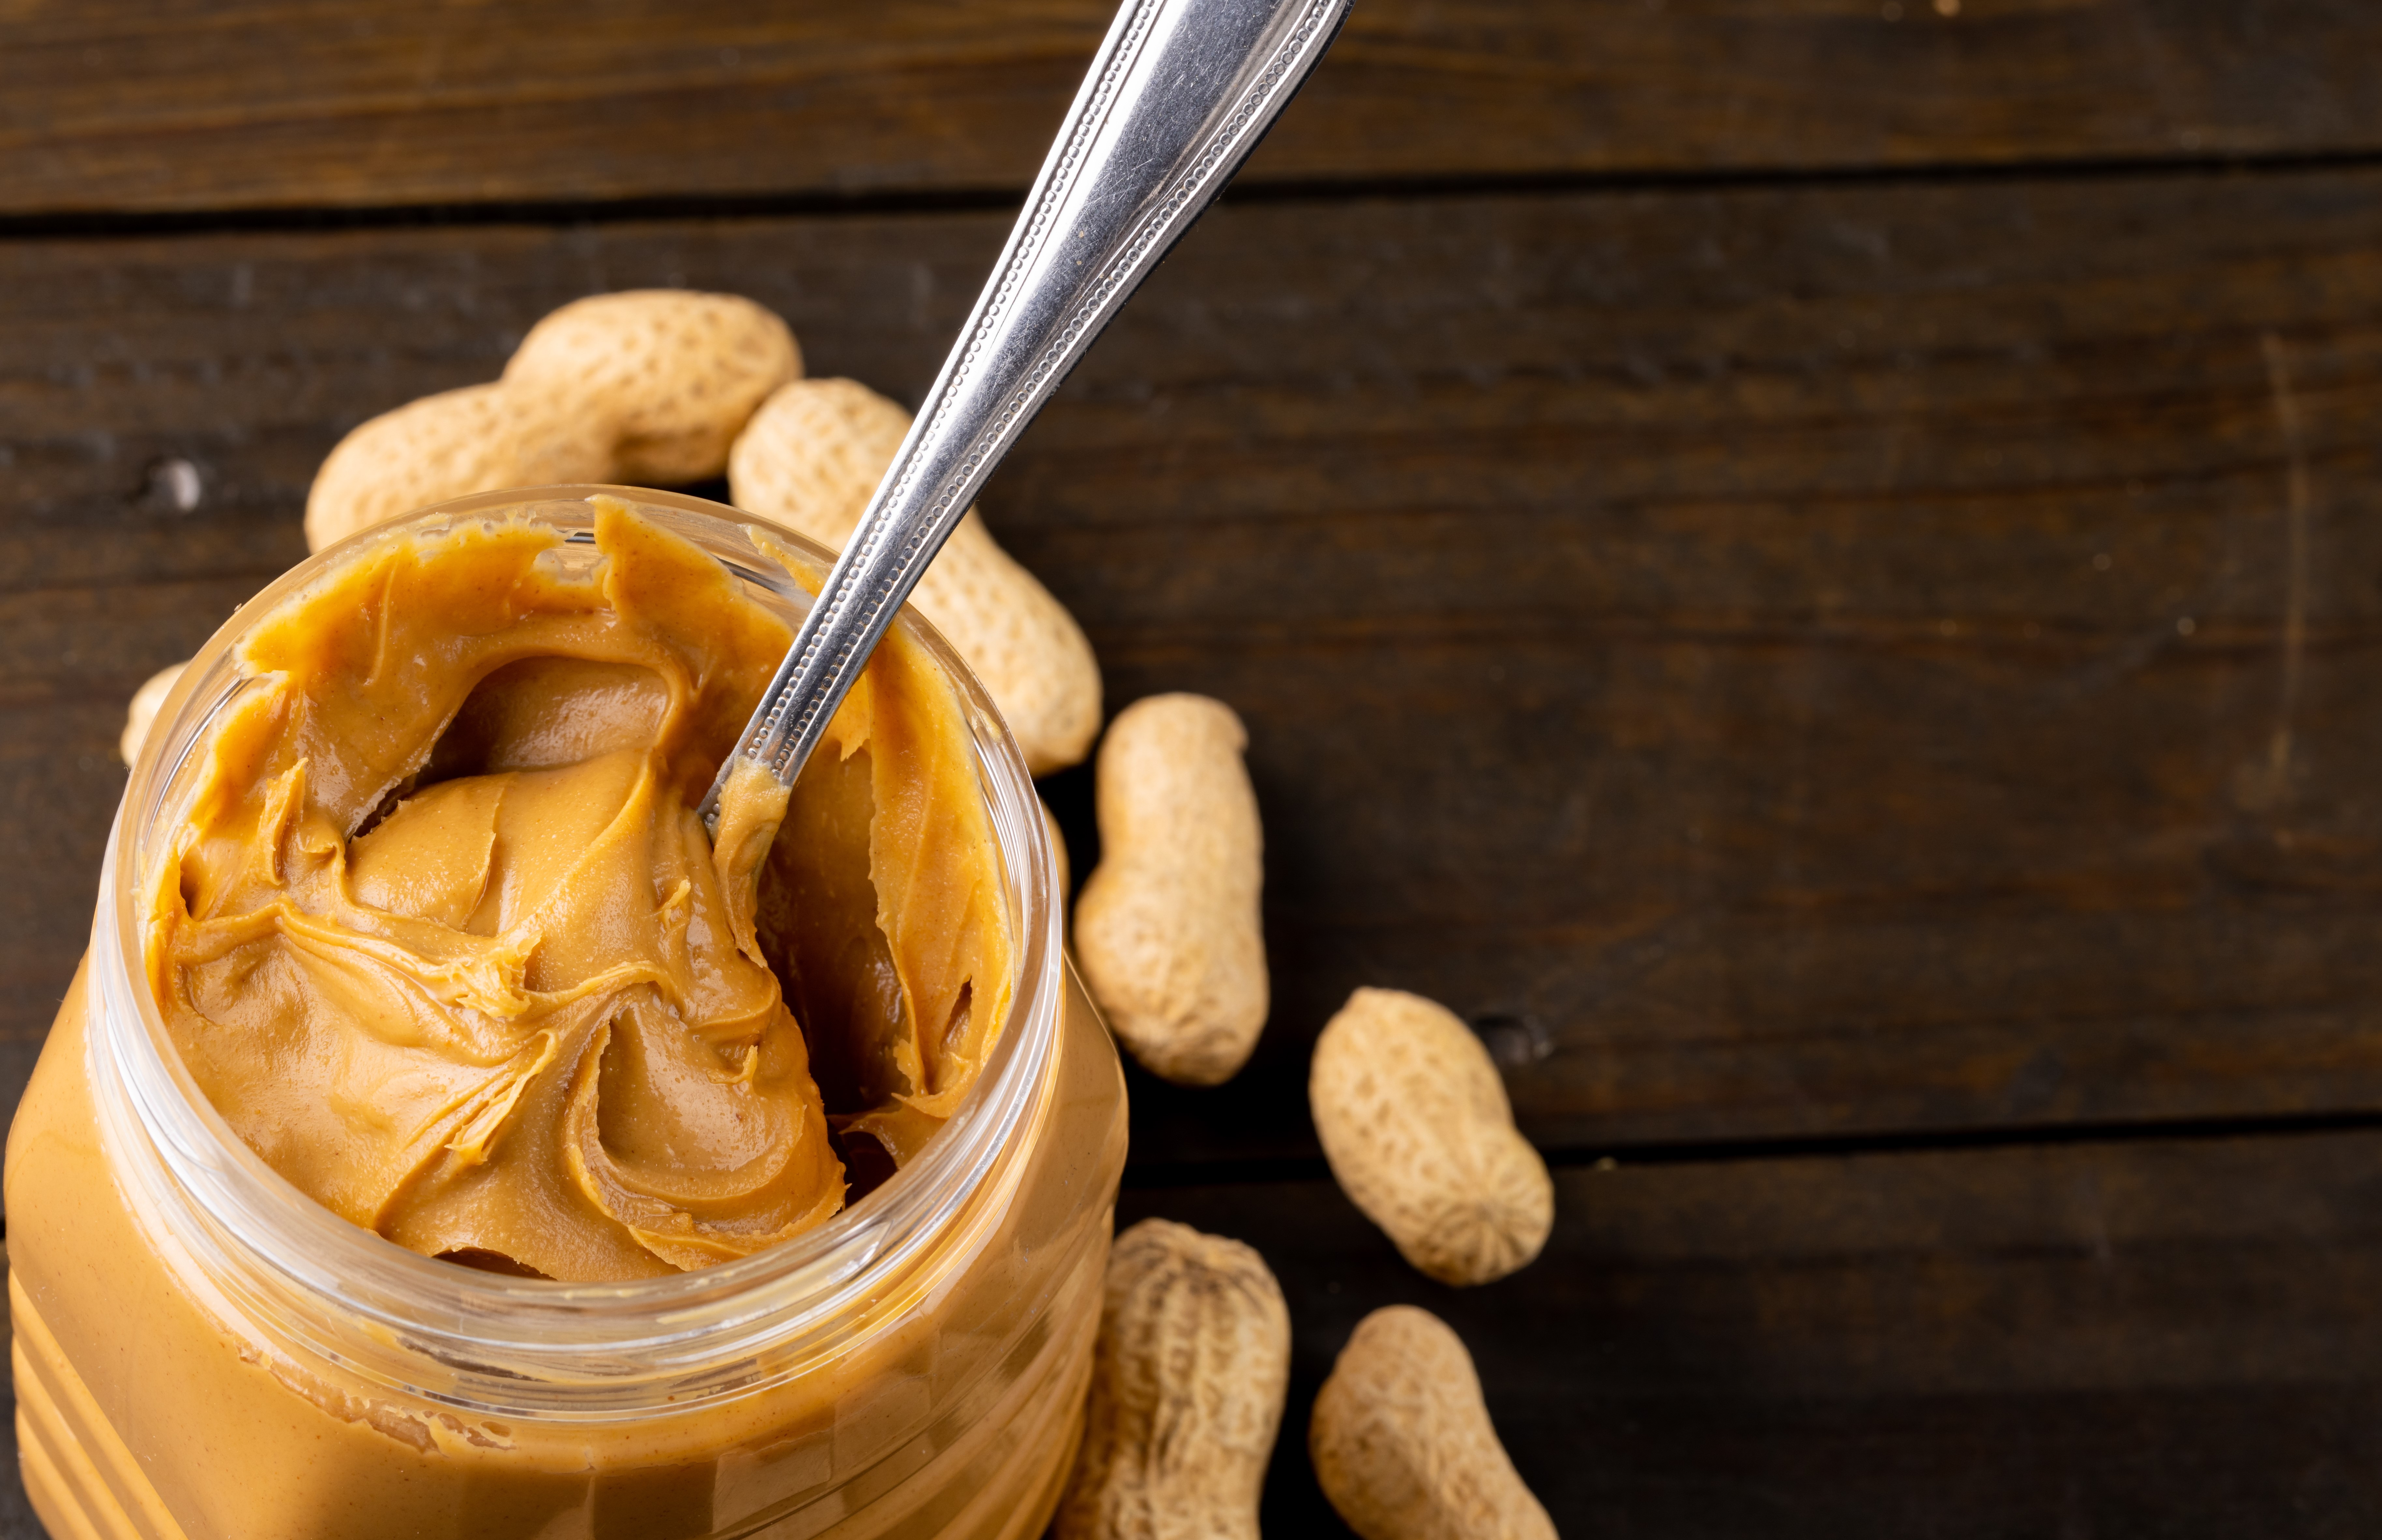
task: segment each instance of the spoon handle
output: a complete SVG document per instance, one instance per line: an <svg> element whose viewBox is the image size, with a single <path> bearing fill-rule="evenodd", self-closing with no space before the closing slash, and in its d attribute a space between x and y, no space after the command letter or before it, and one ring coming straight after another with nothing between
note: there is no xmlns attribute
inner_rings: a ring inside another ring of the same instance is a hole
<svg viewBox="0 0 2382 1540"><path fill-rule="evenodd" d="M891 619L1001 458L1102 328L1234 174L1331 43L1351 0L1126 0L1094 60L1000 258L906 438L702 807L708 825L736 763L751 758L790 787Z"/></svg>

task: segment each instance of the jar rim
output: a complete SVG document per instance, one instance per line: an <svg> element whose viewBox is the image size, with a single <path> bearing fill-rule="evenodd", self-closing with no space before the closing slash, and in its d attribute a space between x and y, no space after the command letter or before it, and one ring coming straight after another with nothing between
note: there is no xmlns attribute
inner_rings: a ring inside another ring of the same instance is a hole
<svg viewBox="0 0 2382 1540"><path fill-rule="evenodd" d="M948 642L911 608L899 620L947 673L961 699L994 837L1013 941L1012 1008L975 1085L915 1160L820 1227L748 1256L694 1271L621 1282L573 1283L486 1273L415 1253L324 1208L256 1155L209 1101L175 1048L147 980L138 901L154 877L196 746L243 686L232 651L247 629L361 550L405 534L511 515L555 526L570 545L593 543L593 497L613 497L718 558L751 594L797 624L811 593L752 538L752 528L824 573L835 554L767 519L684 495L619 486L571 485L502 491L453 499L361 532L308 558L239 607L183 671L134 764L109 842L93 940L99 1005L92 1035L95 1099L117 1141L154 1151L154 1181L135 1201L156 1241L185 1253L226 1307L278 1338L392 1387L482 1412L602 1417L692 1408L801 1371L847 1344L857 1308L892 1293L915 1297L917 1272L996 1181L1022 1126L1047 1115L1065 980L1056 873L1038 797L1019 748L985 688Z"/></svg>

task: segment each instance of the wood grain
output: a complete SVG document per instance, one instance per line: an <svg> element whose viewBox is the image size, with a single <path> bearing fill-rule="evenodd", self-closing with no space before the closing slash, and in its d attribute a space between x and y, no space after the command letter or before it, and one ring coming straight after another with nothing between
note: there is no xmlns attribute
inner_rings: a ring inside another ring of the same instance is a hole
<svg viewBox="0 0 2382 1540"><path fill-rule="evenodd" d="M1862 1132L2371 1110L2382 1102L2382 572L2376 459L2382 176L2309 174L1334 202L1224 209L1175 255L1031 434L985 500L1000 534L1086 622L1116 706L1155 690L1198 689L1243 713L1266 824L1274 1019L1249 1070L1214 1094L1136 1088L1135 1156L1146 1164L1306 1155L1305 1054L1319 1025L1356 984L1413 987L1540 1049L1507 1075L1527 1131L1563 1148ZM989 214L13 243L0 249L0 441L15 498L0 531L8 689L0 794L21 880L0 888L0 1037L19 1073L78 949L116 778L106 758L117 702L299 550L297 513L313 460L361 417L429 390L488 376L532 319L579 292L658 282L748 291L793 321L815 367L916 398L1002 232ZM164 457L202 468L202 507L178 516L141 491Z"/></svg>
<svg viewBox="0 0 2382 1540"><path fill-rule="evenodd" d="M596 6L439 0L155 5L152 0L31 0L0 20L0 213L347 207L1024 189L1113 7L1105 0L904 0L867 7L614 0ZM2091 160L2370 153L2382 144L2382 87L2365 64L2382 45L2382 17L2340 0L1366 0L1312 86L1251 165L1256 181L1727 172Z"/></svg>
<svg viewBox="0 0 2382 1540"><path fill-rule="evenodd" d="M1209 1093L1132 1075L1134 1152L1119 1222L1160 1213L1257 1244L1283 1281L1295 1323L1294 1387L1265 1500L1270 1533L1342 1534L1304 1460L1307 1409L1354 1324L1381 1303L1422 1303L1466 1336L1515 1461L1570 1536L2341 1536L2382 1532L2382 12L2321 0L1364 0L1309 92L1034 429L984 500L1000 535L1086 622L1113 708L1165 689L1215 693L1245 716L1266 828L1274 1017L1249 1069ZM934 373L1111 6L1075 0L824 6L28 0L0 20L0 1096L12 1106L87 933L125 697L303 551L299 510L319 458L361 419L429 391L489 377L539 314L584 292L669 284L749 292L793 321L812 366L915 399ZM1357 984L1419 989L1473 1019L1500 1053L1524 1129L1556 1155L1557 1228L1538 1263L1489 1288L1452 1291L1415 1274L1323 1176L1304 1106L1313 1034ZM1081 876L1098 857L1087 770L1047 780ZM17 1484L0 1479L0 1540L39 1535ZM195 508L164 495L176 461L198 473Z"/></svg>
<svg viewBox="0 0 2382 1540"><path fill-rule="evenodd" d="M2382 1334L2370 1309L2382 1272L2382 1135L2168 1142L1560 1170L1556 1230L1541 1259L1499 1284L1459 1291L1424 1279L1325 1181L1128 1189L1119 1224L1157 1214L1251 1242L1281 1279L1293 1314L1293 1379L1262 1511L1269 1533L1345 1536L1315 1485L1303 1446L1312 1399L1357 1320L1384 1303L1417 1303L1450 1322L1472 1351L1501 1439L1565 1534L1664 1537L2158 1535L2176 1540L2357 1536L2382 1523ZM41 1540L14 1480L0 1482L0 1540ZM13 1420L0 1415L0 1461L13 1467Z"/></svg>
<svg viewBox="0 0 2382 1540"><path fill-rule="evenodd" d="M1281 1278L1293 1314L1293 1382L1262 1516L1269 1534L1345 1534L1314 1486L1303 1443L1312 1399L1357 1320L1384 1303L1416 1303L1447 1319L1471 1348L1502 1441L1565 1535L1671 1536L2353 1535L2381 1523L2382 1335L2368 1303L2382 1281L2382 1137L2357 1136L1993 1150L1559 1171L1556 1230L1540 1261L1496 1285L1453 1290L1417 1275L1328 1182L1128 1191L1119 1224L1157 1214L1254 1244Z"/></svg>

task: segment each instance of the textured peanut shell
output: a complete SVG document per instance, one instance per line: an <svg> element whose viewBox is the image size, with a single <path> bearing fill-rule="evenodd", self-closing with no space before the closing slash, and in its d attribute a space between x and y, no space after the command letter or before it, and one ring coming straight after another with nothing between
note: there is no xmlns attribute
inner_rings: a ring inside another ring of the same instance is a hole
<svg viewBox="0 0 2382 1540"><path fill-rule="evenodd" d="M1280 1424L1288 1378L1290 1326L1283 1292L1260 1256L1246 1245L1161 1219L1148 1219L1118 1236L1109 1262L1083 1445L1056 1519L1059 1540L1258 1540L1259 1491Z"/></svg>
<svg viewBox="0 0 2382 1540"><path fill-rule="evenodd" d="M950 640L983 681L1016 737L1033 774L1041 775L1081 762L1099 727L1101 690L1098 666L1083 631L1066 609L1028 572L997 544L976 509L966 513L914 592L911 603ZM731 501L839 550L851 535L909 429L911 415L895 403L849 379L799 380L778 390L753 416L730 454Z"/></svg>
<svg viewBox="0 0 2382 1540"><path fill-rule="evenodd" d="M120 753L128 765L134 762L165 700L187 666L187 661L171 665L153 675L136 691L129 704L126 724L119 739Z"/></svg>
<svg viewBox="0 0 2382 1540"><path fill-rule="evenodd" d="M766 308L740 296L667 289L604 293L566 304L542 319L527 335L504 370L503 384L558 400L582 403L593 414L609 419L610 480L640 484L675 484L715 477L724 469L733 439L769 394L802 373L799 348L786 323Z"/></svg>
<svg viewBox="0 0 2382 1540"><path fill-rule="evenodd" d="M1309 1090L1315 1126L1333 1174L1356 1205L1385 1231L1410 1263L1435 1279L1459 1285L1485 1282L1510 1273L1537 1256L1552 1228L1553 1186L1545 1163L1516 1129L1502 1082L1484 1045L1453 1012L1424 997L1394 990L1360 988L1325 1027L1312 1055Z"/></svg>
<svg viewBox="0 0 2382 1540"><path fill-rule="evenodd" d="M1455 1333L1432 1314L1413 1306L1389 1306L1361 1321L1318 1396L1310 1421L1309 1453L1320 1484L1336 1510L1364 1540L1555 1540L1549 1515L1521 1480L1494 1433L1469 1354Z"/></svg>
<svg viewBox="0 0 2382 1540"><path fill-rule="evenodd" d="M304 527L311 550L320 550L363 529L448 498L506 487L612 481L611 424L605 413L561 398L492 384L462 387L421 398L361 424L336 446L317 472L309 495Z"/></svg>
<svg viewBox="0 0 2382 1540"><path fill-rule="evenodd" d="M1145 1067L1178 1084L1212 1085L1228 1079L1246 1061L1268 1015L1269 985L1260 924L1261 836L1256 799L1241 758L1246 737L1239 717L1221 703L1189 693L1146 698L1117 715L1101 747L1096 765L1096 799L1102 858L1078 897L1074 934L1080 972L1115 1034Z"/></svg>

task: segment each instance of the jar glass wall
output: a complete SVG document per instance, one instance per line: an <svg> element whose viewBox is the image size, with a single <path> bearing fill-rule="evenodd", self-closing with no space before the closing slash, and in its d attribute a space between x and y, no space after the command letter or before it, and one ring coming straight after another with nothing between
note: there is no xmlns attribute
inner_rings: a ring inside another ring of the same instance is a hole
<svg viewBox="0 0 2382 1540"><path fill-rule="evenodd" d="M988 698L939 637L904 617L959 691L1016 944L1013 1007L976 1088L919 1156L835 1219L794 1240L724 1265L633 1283L565 1284L479 1272L409 1253L316 1205L248 1149L199 1092L167 1038L141 959L140 903L196 774L192 747L245 688L230 652L244 629L357 544L464 519L526 517L565 532L558 559L595 561L589 487L465 498L316 556L244 606L188 668L135 765L109 846L93 938L10 1131L6 1177L19 1440L28 1487L55 1534L236 1540L391 1536L1014 1535L1039 1533L1073 1458L1124 1139L1123 1089L1112 1046L1064 961L1055 867L1032 781ZM794 625L807 593L744 533L744 515L688 497L604 488L722 561L752 598ZM772 529L772 542L825 568L830 554Z"/></svg>

